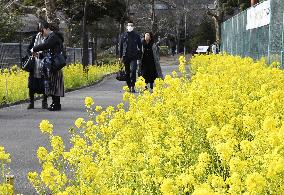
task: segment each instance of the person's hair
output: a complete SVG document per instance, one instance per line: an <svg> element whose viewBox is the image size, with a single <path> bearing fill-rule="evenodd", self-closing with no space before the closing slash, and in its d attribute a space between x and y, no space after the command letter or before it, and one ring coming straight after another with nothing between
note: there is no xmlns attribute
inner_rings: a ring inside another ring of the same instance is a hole
<svg viewBox="0 0 284 195"><path fill-rule="evenodd" d="M38 27L38 29L39 31L43 29L48 29L50 26L48 22L46 21L40 21Z"/></svg>
<svg viewBox="0 0 284 195"><path fill-rule="evenodd" d="M55 18L55 20L51 23L49 23L49 29L53 31L58 32L59 31L60 19L59 18Z"/></svg>
<svg viewBox="0 0 284 195"><path fill-rule="evenodd" d="M127 24L130 23L134 24L135 23L131 20L129 20L128 19Z"/></svg>
<svg viewBox="0 0 284 195"><path fill-rule="evenodd" d="M153 43L154 41L154 36L152 32L145 32L144 35L143 39L145 40L143 41L147 41L145 39L145 35L148 33L150 36L150 43Z"/></svg>

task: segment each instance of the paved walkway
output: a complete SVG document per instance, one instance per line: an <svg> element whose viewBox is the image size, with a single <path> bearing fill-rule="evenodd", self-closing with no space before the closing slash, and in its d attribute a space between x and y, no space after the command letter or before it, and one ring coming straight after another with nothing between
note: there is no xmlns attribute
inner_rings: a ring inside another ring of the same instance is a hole
<svg viewBox="0 0 284 195"><path fill-rule="evenodd" d="M40 146L48 146L48 136L42 135L38 127L42 119L48 119L54 126L54 133L63 137L64 141L68 145L69 134L68 133L68 129L73 126L75 120L79 117L87 118L84 105L84 100L86 96L92 96L97 106L100 105L104 108L110 105L116 105L122 101L122 87L126 83L117 81L114 75L107 77L101 82L94 86L71 92L66 94L66 97L62 98L62 111L58 112L48 112L50 111L40 109L41 105L41 101L35 101L35 110L26 110L27 104L23 104L0 109L0 145L4 146L6 151L10 153L12 161L11 166L11 171L15 176L15 189L17 193L22 193L28 195L35 194L35 192L29 183L26 176L29 171L34 170L39 171L40 167L36 155L37 148ZM168 59L162 59L162 69L164 74L168 74L177 69L176 61L172 60L171 65L163 65Z"/></svg>

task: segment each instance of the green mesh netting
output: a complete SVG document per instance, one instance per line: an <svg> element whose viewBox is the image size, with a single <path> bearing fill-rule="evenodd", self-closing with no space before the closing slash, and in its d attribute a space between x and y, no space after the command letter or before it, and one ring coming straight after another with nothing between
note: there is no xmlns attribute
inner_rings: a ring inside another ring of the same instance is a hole
<svg viewBox="0 0 284 195"><path fill-rule="evenodd" d="M239 55L244 57L249 56L255 59L260 59L261 57L265 57L268 63L275 61L283 63L284 37L283 17L284 7L284 0L271 0L271 19L270 24L259 28L250 30L246 30L247 20L247 11L244 11L237 15L231 18L223 23L221 29L222 37L221 46L221 50L234 55Z"/></svg>

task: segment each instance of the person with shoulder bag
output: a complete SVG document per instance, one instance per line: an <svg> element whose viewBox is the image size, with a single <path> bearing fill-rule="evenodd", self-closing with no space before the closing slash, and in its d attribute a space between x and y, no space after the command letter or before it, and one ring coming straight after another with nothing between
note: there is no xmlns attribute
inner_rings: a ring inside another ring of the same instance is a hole
<svg viewBox="0 0 284 195"><path fill-rule="evenodd" d="M61 110L60 97L64 97L65 93L64 90L64 86L63 71L61 70L66 63L63 54L63 45L64 39L62 34L56 31L52 31L50 25L44 21L40 23L40 28L42 33L45 38L45 42L36 46L35 46L30 50L34 54L37 52L42 51L44 52L43 65L43 69L45 77L45 89L46 93L52 97L52 103L48 109L50 111L57 111Z"/></svg>
<svg viewBox="0 0 284 195"><path fill-rule="evenodd" d="M119 60L124 63L125 67L126 77L126 82L129 88L130 92L134 93L135 91L134 87L135 87L136 78L137 66L137 62L141 57L141 50L142 48L140 36L135 32L134 31L134 23L130 20L127 25L127 32L126 32L121 35L120 44L120 56Z"/></svg>
<svg viewBox="0 0 284 195"><path fill-rule="evenodd" d="M35 93L39 94L43 94L42 109L46 109L48 108L47 99L47 95L45 94L44 85L44 79L42 70L41 53L37 53L37 54L34 58L33 62L33 66L30 72L28 80L28 84L29 92L30 102L27 108L28 109L34 109L34 99ZM32 37L32 40L28 48L27 52L31 55L30 49L35 46L44 43L44 38L39 30L39 25L38 28L38 33Z"/></svg>

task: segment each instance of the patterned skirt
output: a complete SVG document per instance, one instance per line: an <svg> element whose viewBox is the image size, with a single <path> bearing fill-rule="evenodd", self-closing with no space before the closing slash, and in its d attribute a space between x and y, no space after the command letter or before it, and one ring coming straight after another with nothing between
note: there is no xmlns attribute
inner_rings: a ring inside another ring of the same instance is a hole
<svg viewBox="0 0 284 195"><path fill-rule="evenodd" d="M64 84L63 71L61 70L56 72L55 72L51 74L50 78L50 82L49 95L60 96L60 97L64 97L65 93L64 88Z"/></svg>

